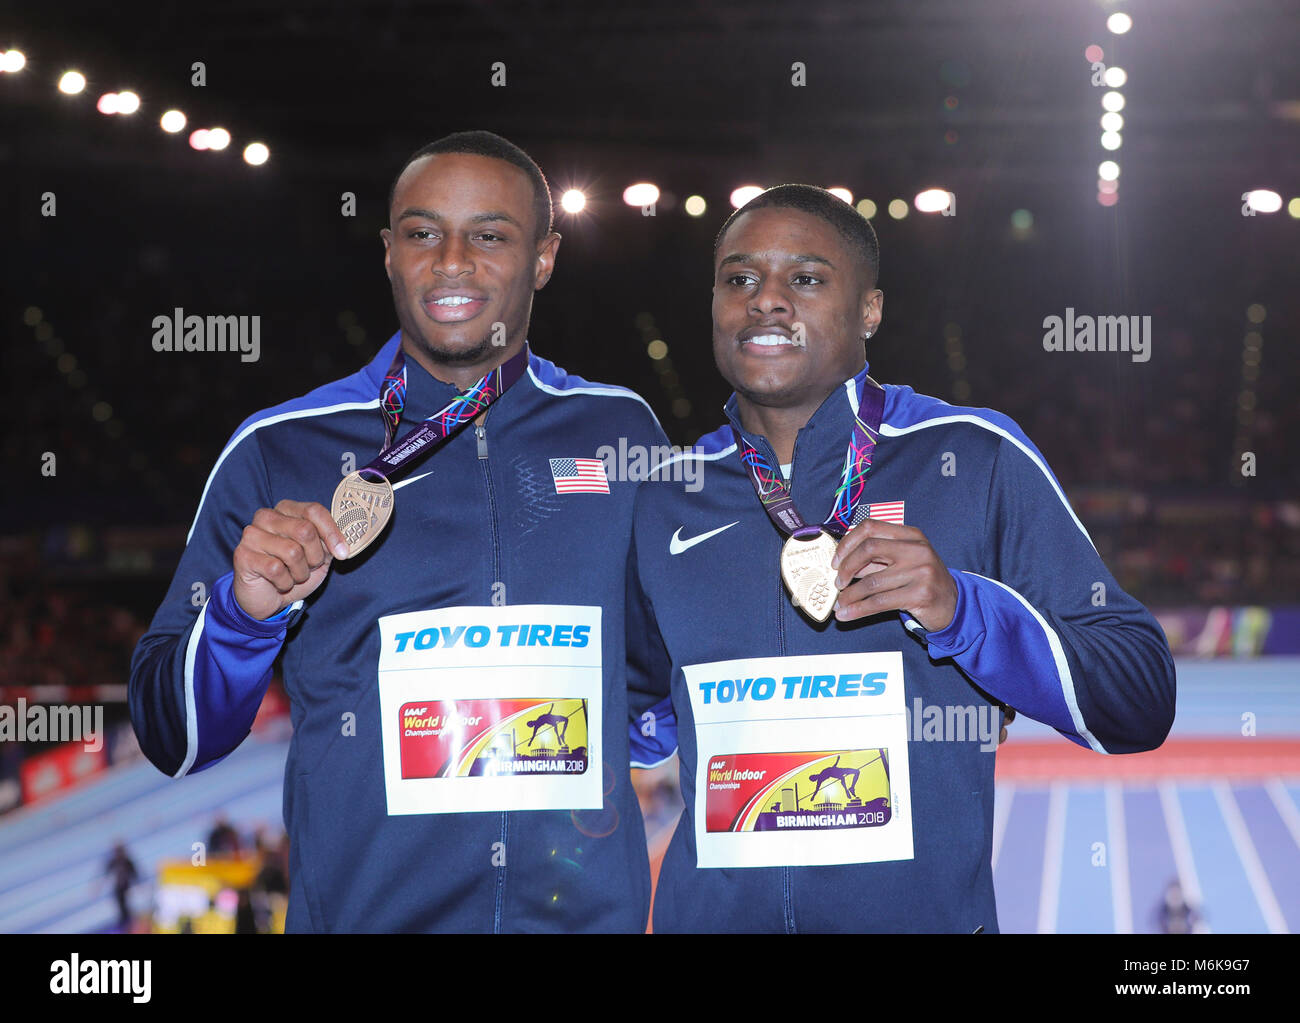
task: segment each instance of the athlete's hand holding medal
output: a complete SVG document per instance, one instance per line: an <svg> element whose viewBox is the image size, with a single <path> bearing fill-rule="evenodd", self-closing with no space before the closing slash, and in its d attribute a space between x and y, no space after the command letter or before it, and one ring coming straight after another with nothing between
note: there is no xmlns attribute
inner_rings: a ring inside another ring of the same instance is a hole
<svg viewBox="0 0 1300 1023"><path fill-rule="evenodd" d="M328 510L318 503L281 500L274 509L262 508L256 512L250 525L246 526L233 556L234 577L233 586L234 595L241 608L253 618L265 619L315 591L325 579L334 556L347 557L348 546Z"/></svg>
<svg viewBox="0 0 1300 1023"><path fill-rule="evenodd" d="M370 464L349 474L337 485L330 511L318 503L281 500L274 509L258 509L233 555L235 600L252 618L265 619L314 592L322 584L334 557L345 559L359 554L381 534L393 513L394 495L389 476L427 453L483 414L526 370L529 353L527 345L398 441L393 442L405 402L405 357L400 345L381 388L380 405L385 421L385 447Z"/></svg>
<svg viewBox="0 0 1300 1023"><path fill-rule="evenodd" d="M848 621L893 610L905 610L929 632L940 631L952 622L956 610L957 588L945 565L919 528L867 518L849 531L840 542L830 566L838 571L835 581L839 594L835 604L837 620Z"/></svg>

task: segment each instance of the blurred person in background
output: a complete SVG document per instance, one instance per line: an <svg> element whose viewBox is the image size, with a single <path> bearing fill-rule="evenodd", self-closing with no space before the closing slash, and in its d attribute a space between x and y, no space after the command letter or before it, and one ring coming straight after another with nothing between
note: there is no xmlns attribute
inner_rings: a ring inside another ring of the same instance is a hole
<svg viewBox="0 0 1300 1023"><path fill-rule="evenodd" d="M208 836L207 847L209 855L223 855L238 856L241 851L241 843L238 831L232 825L226 815L223 813L218 815Z"/></svg>
<svg viewBox="0 0 1300 1023"><path fill-rule="evenodd" d="M117 903L119 915L118 928L124 932L130 931L132 917L129 904L129 892L139 877L138 869L129 854L124 843L119 841L114 844L111 855L106 866L106 873L112 884L115 899Z"/></svg>

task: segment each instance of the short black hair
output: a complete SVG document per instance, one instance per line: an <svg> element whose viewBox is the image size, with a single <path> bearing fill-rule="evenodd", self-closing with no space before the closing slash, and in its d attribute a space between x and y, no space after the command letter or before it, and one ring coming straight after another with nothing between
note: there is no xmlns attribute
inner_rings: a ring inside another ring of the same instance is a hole
<svg viewBox="0 0 1300 1023"><path fill-rule="evenodd" d="M728 217L715 239L714 254L715 263L724 236L734 221L744 213L763 208L791 208L816 216L833 226L851 245L868 269L869 286L874 287L879 275L879 248L877 236L870 222L858 212L856 208L825 189L805 184L792 183L779 185L766 190L735 211Z"/></svg>
<svg viewBox="0 0 1300 1023"><path fill-rule="evenodd" d="M405 162L390 186L388 205L390 219L397 183L403 172L415 161L426 156L445 153L468 154L497 158L516 166L528 175L533 189L533 209L537 227L535 241L539 241L551 231L553 223L552 201L549 186L540 168L530 156L509 140L486 130L473 130L449 134L418 149Z"/></svg>

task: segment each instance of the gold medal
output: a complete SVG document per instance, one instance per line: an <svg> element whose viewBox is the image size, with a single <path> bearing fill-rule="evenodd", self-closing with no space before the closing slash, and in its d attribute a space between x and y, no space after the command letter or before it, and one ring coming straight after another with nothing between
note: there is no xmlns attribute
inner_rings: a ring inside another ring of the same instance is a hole
<svg viewBox="0 0 1300 1023"><path fill-rule="evenodd" d="M363 479L359 472L352 472L340 482L332 498L331 515L349 547L349 557L354 557L374 541L384 529L392 513L394 501L393 489L387 479L381 476L374 482Z"/></svg>
<svg viewBox="0 0 1300 1023"><path fill-rule="evenodd" d="M830 618L838 592L835 586L836 570L830 566L837 547L837 541L824 530L817 535L807 541L790 536L783 545L780 558L782 578L791 593L794 604L816 621L823 622Z"/></svg>

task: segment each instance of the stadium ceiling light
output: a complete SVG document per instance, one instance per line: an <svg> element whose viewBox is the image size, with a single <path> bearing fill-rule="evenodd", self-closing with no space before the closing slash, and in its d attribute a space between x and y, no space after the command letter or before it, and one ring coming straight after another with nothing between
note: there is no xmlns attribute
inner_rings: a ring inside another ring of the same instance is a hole
<svg viewBox="0 0 1300 1023"><path fill-rule="evenodd" d="M58 85L60 91L69 95L74 95L83 91L87 83L84 75L75 70L68 70L60 78Z"/></svg>
<svg viewBox="0 0 1300 1023"><path fill-rule="evenodd" d="M652 205L658 201L660 194L658 187L651 183L643 182L630 185L623 191L623 200L628 206L641 207Z"/></svg>
<svg viewBox="0 0 1300 1023"><path fill-rule="evenodd" d="M950 193L946 190L938 188L931 188L917 194L913 204L919 212L928 213L936 213L944 211L949 207L951 200Z"/></svg>
<svg viewBox="0 0 1300 1023"><path fill-rule="evenodd" d="M1282 206L1282 198L1277 192L1266 189L1251 190L1247 195L1247 203L1250 208L1260 213L1273 213L1279 211Z"/></svg>

